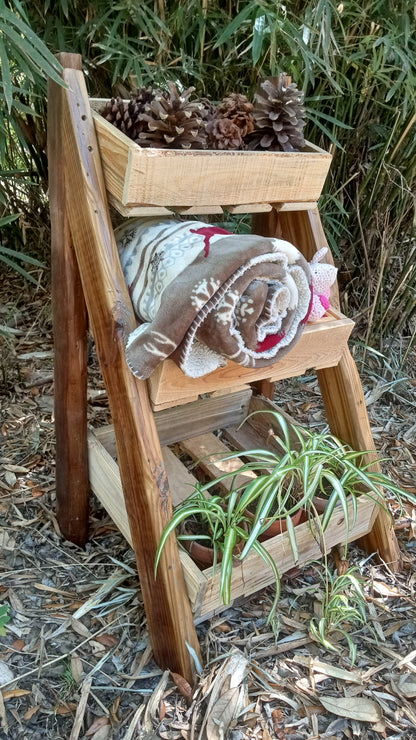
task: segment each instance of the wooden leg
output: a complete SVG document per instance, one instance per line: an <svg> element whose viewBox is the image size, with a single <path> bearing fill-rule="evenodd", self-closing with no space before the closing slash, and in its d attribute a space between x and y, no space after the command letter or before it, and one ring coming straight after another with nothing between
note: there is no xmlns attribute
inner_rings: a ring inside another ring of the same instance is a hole
<svg viewBox="0 0 416 740"><path fill-rule="evenodd" d="M81 283L70 233L65 203L65 179L62 165L63 149L59 126L61 113L59 99L51 95L48 111L48 139L49 185L52 240L52 299L55 359L54 378L56 451L56 479L57 517L63 536L78 545L86 544L88 532L88 509L89 487L87 443L87 316Z"/></svg>
<svg viewBox="0 0 416 740"><path fill-rule="evenodd" d="M332 433L357 450L370 451L363 454L364 462L373 462L372 469L381 470L374 444L361 383L355 362L349 350L347 348L338 366L317 371L319 382L327 414L328 420ZM401 559L400 552L391 519L387 513L380 509L372 531L360 541L367 552L377 552L382 559L394 571L399 570Z"/></svg>
<svg viewBox="0 0 416 740"><path fill-rule="evenodd" d="M270 400L274 400L275 383L265 379L263 380L257 381L251 384L252 388L259 394Z"/></svg>
<svg viewBox="0 0 416 740"><path fill-rule="evenodd" d="M98 356L108 395L115 431L119 466L132 540L135 552L150 637L156 661L163 667L173 670L192 682L194 669L187 644L200 656L199 646L185 585L176 539L172 535L164 550L156 577L154 573L155 555L162 532L172 513L170 492L154 418L149 403L146 383L136 379L128 369L124 353L125 337L136 326L131 304L121 267L108 208L99 150L83 75L78 69L65 68L63 77L68 86L65 90L55 85L51 94L62 99L62 114L60 132L64 145L64 160L68 217ZM66 59L61 57L64 67Z"/></svg>

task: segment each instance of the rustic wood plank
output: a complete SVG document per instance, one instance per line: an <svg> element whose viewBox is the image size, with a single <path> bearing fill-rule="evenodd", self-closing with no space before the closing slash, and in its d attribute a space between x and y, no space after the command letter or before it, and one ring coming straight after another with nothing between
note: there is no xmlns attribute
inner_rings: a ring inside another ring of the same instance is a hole
<svg viewBox="0 0 416 740"><path fill-rule="evenodd" d="M181 215L196 215L213 214L211 215L223 214L223 208L218 205L202 204L198 206L177 206L172 209Z"/></svg>
<svg viewBox="0 0 416 740"><path fill-rule="evenodd" d="M266 440L247 423L240 427L236 427L232 426L228 427L223 430L223 435L230 444L233 449L244 452L255 449L267 449L267 445Z"/></svg>
<svg viewBox="0 0 416 740"><path fill-rule="evenodd" d="M197 478L184 466L173 452L167 447L162 447L162 454L168 478L172 501L173 506L176 506L188 497L193 491L198 482ZM106 451L112 458L115 463L116 455L116 446L114 428L111 424L106 427L91 430L88 442L91 450L94 442L99 442ZM99 445L96 444L94 449L99 450ZM101 497L100 499L108 511L108 509ZM105 476L102 481L105 488ZM117 464L113 469L118 468Z"/></svg>
<svg viewBox="0 0 416 740"><path fill-rule="evenodd" d="M88 508L89 490L87 444L87 317L80 278L72 243L65 203L66 177L62 166L63 148L60 126L61 116L61 96L55 94L55 86L49 84L48 121L49 199L50 203L51 229L52 304L54 336L54 407L56 446L56 483L57 517L62 534L67 539L79 545L85 544L88 533ZM62 64L80 64L78 56L62 54L59 58Z"/></svg>
<svg viewBox="0 0 416 740"><path fill-rule="evenodd" d="M178 150L141 148L96 112L94 118L107 185L110 191L123 206L151 205L156 206L189 206L254 204L261 202L315 201L319 198L330 165L331 155L308 144L303 152L291 153L281 152Z"/></svg>
<svg viewBox="0 0 416 740"><path fill-rule="evenodd" d="M212 478L217 478L225 473L236 472L245 464L238 458L234 458L230 460L221 459L231 453L230 449L213 434L206 434L183 440L180 444L181 449L191 456L194 461L198 463L200 468ZM218 483L218 487L227 492L232 488L246 485L253 480L256 476L253 472L248 471L235 476L231 476Z"/></svg>
<svg viewBox="0 0 416 740"><path fill-rule="evenodd" d="M168 359L159 365L147 382L152 402L157 407L160 403L173 405L186 401L187 397L208 393L235 385L266 379L270 382L303 374L309 369L336 365L341 358L353 325L352 321L342 316L332 308L328 314L317 322L307 325L295 347L284 357L274 364L264 368L246 368L230 361L226 366L198 379L186 377L175 363Z"/></svg>
<svg viewBox="0 0 416 740"><path fill-rule="evenodd" d="M301 211L315 209L317 208L317 203L313 201L306 201L308 202L274 203L273 205L277 212L282 213L280 212L295 211Z"/></svg>
<svg viewBox="0 0 416 740"><path fill-rule="evenodd" d="M324 402L331 431L335 435L355 449L366 451L363 455L364 461L373 463L372 467L375 471L381 469L374 443L366 407L362 386L355 362L348 348L336 367L318 371L318 379ZM362 544L368 552L377 552L382 559L394 572L400 568L401 557L391 517L378 507L378 515L371 532L362 540Z"/></svg>
<svg viewBox="0 0 416 740"><path fill-rule="evenodd" d="M238 425L246 417L252 393L251 389L244 389L226 396L212 396L198 400L180 407L172 407L155 414L155 420L161 446L169 445L192 435L197 436L204 433L211 432L221 427L231 425ZM94 431L98 438L110 453L116 456L115 434L113 425L106 425Z"/></svg>
<svg viewBox="0 0 416 740"><path fill-rule="evenodd" d="M288 421L289 425L297 423L294 419L276 404L267 398L259 396L253 396L250 402L249 409L249 415L247 421L247 425L253 428L265 441L265 443L277 452L281 454L281 447L273 438L273 434L282 439L282 431L279 423L274 417L272 413L260 413L263 412L273 412L277 411L280 414ZM289 435L291 448L295 450L299 448L299 441L296 435L289 426Z"/></svg>
<svg viewBox="0 0 416 740"><path fill-rule="evenodd" d="M147 206L145 205L128 207L123 205L115 196L110 193L108 195L109 203L125 218L147 217L160 216L173 216L172 210L162 206Z"/></svg>
<svg viewBox="0 0 416 740"><path fill-rule="evenodd" d="M168 447L163 447L162 452L170 487L173 506L177 506L194 492L199 480L188 470Z"/></svg>
<svg viewBox="0 0 416 740"><path fill-rule="evenodd" d="M232 214L257 213L266 213L271 211L273 206L269 203L244 203L246 204L234 205L224 205L223 208L227 211Z"/></svg>
<svg viewBox="0 0 416 740"><path fill-rule="evenodd" d="M88 456L89 460L91 489L132 548L133 540L130 529L118 465L101 443L93 431L89 429L88 436ZM189 599L193 610L199 613L208 582L205 577L185 552L179 552ZM190 475L183 465L182 478L178 473L176 465L179 461L175 457L175 473L170 481L172 485L172 498L179 500L188 484ZM169 476L172 470L171 466L172 458L168 453L165 458L165 462Z"/></svg>
<svg viewBox="0 0 416 740"><path fill-rule="evenodd" d="M121 268L105 195L105 186L98 147L83 75L78 70L64 69L63 77L69 89L55 91L62 96L62 113L61 130L64 146L64 163L67 180L66 201L70 226L88 310L115 428L119 463L125 499L150 635L156 661L163 667L168 667L192 681L193 668L186 641L199 653L199 646L188 601L175 538L171 537L164 551L156 580L153 571L156 550L164 527L171 515L171 503L167 478L157 434L144 382L137 381L127 368L124 352L124 338L135 326L135 320Z"/></svg>

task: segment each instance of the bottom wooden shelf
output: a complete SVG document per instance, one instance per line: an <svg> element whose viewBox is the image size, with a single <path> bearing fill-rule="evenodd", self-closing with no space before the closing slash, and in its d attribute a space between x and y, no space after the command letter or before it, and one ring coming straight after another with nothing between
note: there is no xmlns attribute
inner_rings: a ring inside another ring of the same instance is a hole
<svg viewBox="0 0 416 740"><path fill-rule="evenodd" d="M299 558L295 561L287 533L283 533L267 541L266 546L276 563L281 574L300 564L319 559L335 545L356 540L371 531L378 509L377 504L362 496L358 501L358 512L354 523L352 504L349 513L349 530L342 509L336 510L322 542L318 534L319 527L314 527L307 521L296 528ZM109 428L101 430L90 430L88 437L89 451L90 483L92 489L128 542L132 543L118 466L113 457L114 445ZM213 567L202 570L194 563L187 553L181 551L181 558L187 590L195 620L199 621L224 608L219 599L220 568L214 573ZM242 463L237 460L222 462L219 455L229 449L217 436L210 432L179 441L175 448L196 460L206 476L216 477L232 465L235 471ZM235 565L232 581L232 598L247 596L275 582L273 573L267 569L261 557L252 551L243 563ZM174 505L188 497L193 490L196 479L169 447L163 447L163 453ZM235 441L247 440L249 447L265 445L270 425L265 421L266 415L255 415L238 431L236 427L230 427L224 431L224 435ZM260 397L253 397L250 410L277 408L271 402Z"/></svg>

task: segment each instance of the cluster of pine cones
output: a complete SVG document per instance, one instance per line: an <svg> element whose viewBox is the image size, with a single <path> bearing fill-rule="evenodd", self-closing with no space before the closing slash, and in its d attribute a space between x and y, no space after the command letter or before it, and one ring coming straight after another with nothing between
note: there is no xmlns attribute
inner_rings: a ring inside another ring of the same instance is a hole
<svg viewBox="0 0 416 740"><path fill-rule="evenodd" d="M231 93L216 106L206 99L192 98L193 88L180 92L175 84L170 82L167 91L142 88L127 101L114 97L99 113L142 147L170 148L174 149L263 150L292 152L301 150L304 146L303 129L306 123L302 92L283 74L278 77L264 79L258 84L254 106L244 94Z"/></svg>

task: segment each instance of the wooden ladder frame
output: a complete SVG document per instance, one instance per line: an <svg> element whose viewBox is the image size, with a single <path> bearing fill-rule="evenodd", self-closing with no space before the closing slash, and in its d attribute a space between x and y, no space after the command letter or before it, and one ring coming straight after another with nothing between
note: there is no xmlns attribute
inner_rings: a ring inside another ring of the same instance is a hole
<svg viewBox="0 0 416 740"><path fill-rule="evenodd" d="M52 234L52 289L55 357L55 404L57 517L64 537L82 546L87 540L89 484L87 441L87 329L90 322L114 424L118 461L151 642L156 662L192 680L195 672L192 649L200 659L200 649L187 596L175 537L171 537L164 551L156 579L153 572L155 555L162 531L171 515L171 497L159 439L145 381L138 380L130 373L125 360L125 338L136 324L120 264L111 221L99 151L79 54L59 54L66 88L49 82L48 123L49 186ZM346 347L338 366L318 370L318 378L331 431L354 448L365 451L362 456L378 470L379 466L374 446L359 375L350 351ZM260 234L279 235L295 244L308 259L326 243L317 207L308 205L305 210L275 210L253 216L253 231ZM381 508L372 531L362 542L368 552L376 552L395 571L400 565L400 554L389 515ZM271 384L260 380L260 390L271 396Z"/></svg>

